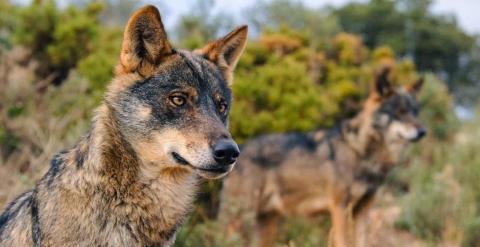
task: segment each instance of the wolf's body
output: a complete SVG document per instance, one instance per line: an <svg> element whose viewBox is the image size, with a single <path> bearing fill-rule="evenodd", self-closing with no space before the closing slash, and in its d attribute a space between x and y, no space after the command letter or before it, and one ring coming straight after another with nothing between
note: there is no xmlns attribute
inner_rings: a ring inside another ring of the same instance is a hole
<svg viewBox="0 0 480 247"><path fill-rule="evenodd" d="M247 28L242 27L194 52L176 51L169 45L157 8L147 5L133 15L126 27L120 60L115 77L109 87L103 103L97 111L91 129L74 148L60 153L52 160L50 170L36 185L33 190L22 195L10 204L0 218L0 246L169 246L173 244L176 232L191 209L198 183L205 178L219 178L230 171L238 155L238 149L226 128L231 94L229 86L233 69L245 45Z"/></svg>
<svg viewBox="0 0 480 247"><path fill-rule="evenodd" d="M365 223L364 216L376 192L389 170L398 163L403 149L408 142L421 138L425 133L417 119L417 104L415 100L414 91L418 90L421 83L417 83L408 91L403 89L395 91L389 88L388 71L384 71L376 81L377 89L368 97L361 112L354 118L344 121L334 129L313 131L308 133L299 133L268 135L257 138L244 145L236 169L225 179L221 198L222 202L218 220L228 225L228 233L239 232L245 235L253 245L270 246L276 235L276 228L281 216L310 216L318 213L329 212L332 218L332 228L329 241L332 246L362 246L365 242Z"/></svg>

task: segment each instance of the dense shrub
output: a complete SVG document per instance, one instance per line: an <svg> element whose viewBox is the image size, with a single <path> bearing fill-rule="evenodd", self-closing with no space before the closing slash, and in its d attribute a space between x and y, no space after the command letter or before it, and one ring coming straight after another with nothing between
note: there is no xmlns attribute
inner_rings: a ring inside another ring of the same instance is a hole
<svg viewBox="0 0 480 247"><path fill-rule="evenodd" d="M444 84L438 80L434 75L427 74L424 87L420 95L420 101L422 105L421 116L422 121L427 127L429 133L426 139L409 153L410 160L408 168L397 169L393 176L399 178L409 185L409 193L402 198L402 204L403 212L396 222L397 227L407 230L422 238L434 243L446 242L454 245L477 246L480 242L477 234L473 232L480 230L479 209L480 195L476 189L480 175L479 163L480 159L477 152L479 145L477 141L478 132L467 125L463 124L464 129L460 129L460 124L454 113L453 106L453 101Z"/></svg>
<svg viewBox="0 0 480 247"><path fill-rule="evenodd" d="M418 236L435 244L448 243L452 246L480 246L480 239L478 233L480 229L480 188L478 182L480 178L480 156L478 152L480 146L479 139L480 133L477 128L478 120L465 126L456 136L455 141L439 141L429 137L422 145L412 152L415 154L408 168L397 171L397 176L402 176L409 185L409 193L404 196L401 201L403 212L395 222L399 228L408 230Z"/></svg>
<svg viewBox="0 0 480 247"><path fill-rule="evenodd" d="M431 74L427 74L425 78L425 84L420 95L420 103L422 107L421 112L421 118L428 128L430 135L440 141L453 137L451 136L458 131L460 123L455 114L454 111L453 99L449 93L447 87L437 78Z"/></svg>
<svg viewBox="0 0 480 247"><path fill-rule="evenodd" d="M15 26L14 39L15 42L29 48L33 58L41 62L36 72L42 78L49 76L57 84L67 77L69 70L75 67L78 61L88 54L91 50L96 37L100 30L98 16L102 8L102 4L96 3L89 4L84 8L69 6L61 10L53 0L47 0L45 1L35 1L30 5L23 7L18 10L18 19Z"/></svg>
<svg viewBox="0 0 480 247"><path fill-rule="evenodd" d="M11 39L10 35L14 28L14 25L16 18L15 19L17 9L8 1L6 0L2 0L4 1L0 1L0 13L2 13L0 16L0 53L3 49L7 48L11 48Z"/></svg>
<svg viewBox="0 0 480 247"><path fill-rule="evenodd" d="M86 55L83 59L79 61L77 67L80 74L88 79L92 87L92 89L100 92L104 91L105 87L112 78L114 67L118 61L123 34L120 29L110 28L105 28L95 43L93 48L90 54Z"/></svg>
<svg viewBox="0 0 480 247"><path fill-rule="evenodd" d="M318 50L307 47L313 46L306 35L283 27L279 32L268 31L257 40L251 41L240 61L235 76L235 81L233 88L235 101L231 115L231 130L234 136L240 141L263 133L293 131L307 131L315 128L332 126L339 118L351 116L359 107L362 96L366 95L375 74L379 67L387 65L394 68L397 84L413 82L416 76L414 65L407 61L397 61L391 49L384 47L374 50L371 54L363 45L360 39L354 35L342 33L332 38L329 50ZM251 116L245 119L244 115Z"/></svg>

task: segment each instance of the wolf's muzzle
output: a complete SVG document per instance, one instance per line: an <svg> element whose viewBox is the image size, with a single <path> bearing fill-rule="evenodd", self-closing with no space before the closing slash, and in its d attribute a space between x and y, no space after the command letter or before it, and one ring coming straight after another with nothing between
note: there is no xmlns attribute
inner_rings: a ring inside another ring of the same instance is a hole
<svg viewBox="0 0 480 247"><path fill-rule="evenodd" d="M213 156L215 160L218 164L223 166L230 165L234 163L238 157L240 153L239 149L237 145L233 140L227 139L222 139L215 144L213 148Z"/></svg>
<svg viewBox="0 0 480 247"><path fill-rule="evenodd" d="M421 127L418 129L417 130L417 135L413 140L414 142L418 141L424 137L425 135L426 137L427 131L425 128Z"/></svg>

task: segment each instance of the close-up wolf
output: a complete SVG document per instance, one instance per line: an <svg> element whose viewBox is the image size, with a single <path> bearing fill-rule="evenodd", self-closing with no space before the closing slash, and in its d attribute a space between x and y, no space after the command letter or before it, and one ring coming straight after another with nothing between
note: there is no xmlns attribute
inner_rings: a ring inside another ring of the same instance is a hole
<svg viewBox="0 0 480 247"><path fill-rule="evenodd" d="M355 117L340 122L335 128L327 130L317 130L306 133L291 133L261 136L251 140L244 145L236 169L224 180L219 217L220 222L226 225L227 234L239 233L250 239L253 246L272 246L282 216L300 216L307 217L324 212L330 212L332 224L329 239L329 246L370 246L365 242L367 220L365 216L376 192L391 169L400 163L402 153L408 144L419 140L426 135L426 131L418 119L419 107L416 97L422 87L423 78L405 87L395 88L389 78L390 70L386 67L377 76L368 97L363 104L363 108ZM254 222L244 222L249 219Z"/></svg>
<svg viewBox="0 0 480 247"><path fill-rule="evenodd" d="M26 192L9 204L0 218L0 246L169 246L173 244L177 232L192 209L196 192L202 180L220 178L231 171L239 154L239 149L226 128L232 99L230 87L233 81L232 72L247 42L247 26L243 26L193 52L174 49L168 39L157 8L152 6L144 6L132 15L125 28L118 66L100 107L96 110L90 130L78 142L74 147L58 153L52 160L48 171L32 190Z"/></svg>

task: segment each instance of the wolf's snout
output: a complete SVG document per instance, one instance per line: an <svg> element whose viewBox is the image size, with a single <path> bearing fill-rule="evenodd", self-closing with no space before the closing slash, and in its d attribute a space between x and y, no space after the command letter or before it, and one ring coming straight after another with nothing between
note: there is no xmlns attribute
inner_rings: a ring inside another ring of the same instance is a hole
<svg viewBox="0 0 480 247"><path fill-rule="evenodd" d="M240 153L239 149L237 145L234 141L222 139L214 145L213 150L213 155L216 162L221 165L230 165L234 163L238 157Z"/></svg>
<svg viewBox="0 0 480 247"><path fill-rule="evenodd" d="M417 141L421 139L425 136L426 136L427 132L427 130L425 128L421 127L417 129L417 138L416 136L415 141Z"/></svg>

